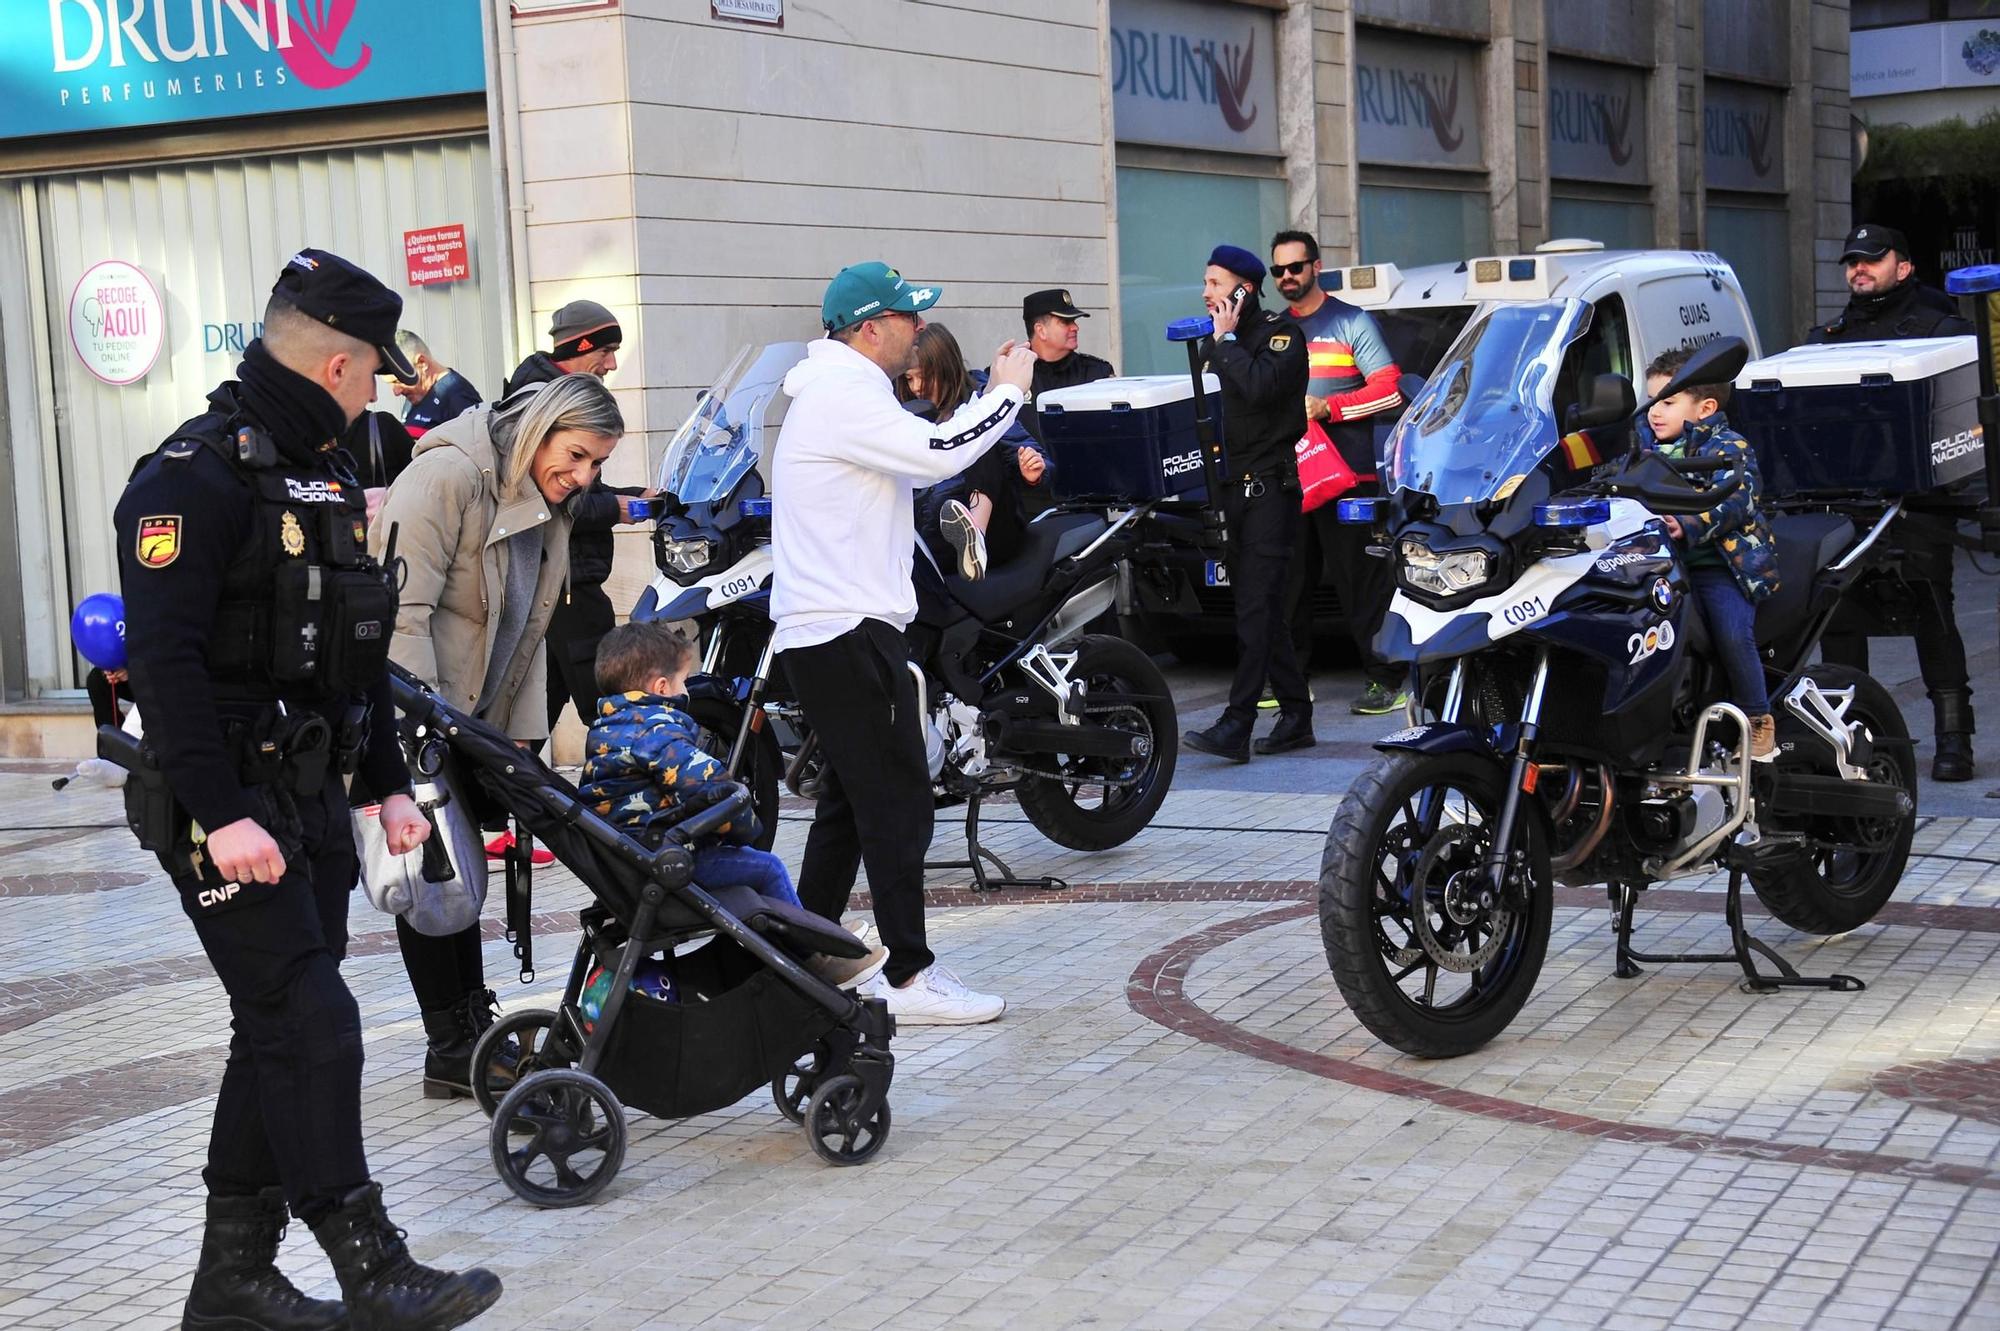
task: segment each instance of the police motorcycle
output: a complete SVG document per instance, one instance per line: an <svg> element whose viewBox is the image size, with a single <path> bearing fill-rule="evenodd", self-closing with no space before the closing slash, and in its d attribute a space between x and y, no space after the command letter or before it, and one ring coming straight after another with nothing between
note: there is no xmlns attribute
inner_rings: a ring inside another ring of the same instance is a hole
<svg viewBox="0 0 2000 1331"><path fill-rule="evenodd" d="M1753 992L1800 984L1856 991L1852 976L1805 977L1743 927L1740 893L1745 878L1773 916L1804 933L1835 934L1866 923L1893 893L1909 852L1916 819L1914 750L1894 698L1868 674L1810 660L1839 598L1901 505L1891 502L1867 528L1837 511L1782 513L1773 519L1782 588L1758 607L1756 632L1778 723L1776 762L1751 762L1748 718L1730 702L1682 561L1660 518L1708 510L1742 483L1713 458L1676 461L1636 448L1634 391L1622 376L1588 373L1578 347L1591 307L1569 299L1494 308L1468 326L1391 434L1385 461L1386 498L1342 501L1341 518L1373 524L1377 548L1395 563L1396 587L1377 648L1413 668L1412 724L1376 742L1380 756L1338 806L1323 851L1318 908L1325 951L1342 996L1370 1032L1404 1052L1428 1058L1465 1054L1497 1036L1526 1003L1546 956L1555 884L1608 887L1621 979L1639 975L1638 962L1735 962ZM1654 955L1631 947L1632 908L1646 887L1723 868L1729 872L1726 912L1732 946L1727 953ZM1704 345L1659 396L1735 377L1748 355L1733 337Z"/></svg>
<svg viewBox="0 0 2000 1331"><path fill-rule="evenodd" d="M967 859L929 866L971 869L975 888L1064 886L1059 878L1022 878L978 841L981 799L1011 789L1033 826L1059 845L1088 852L1124 844L1147 826L1167 795L1177 759L1178 716L1165 677L1148 654L1119 638L1086 632L1115 602L1119 569L1146 512L1057 507L1027 525L1021 550L976 582L932 569L918 554L919 613L907 632L931 775L940 804L966 803ZM690 680L690 711L734 776L752 790L767 847L775 833L780 782L808 799L816 792L817 745L774 660L769 602L774 570L767 465L788 400L781 389L786 372L806 356L803 342L744 349L703 395L664 453L657 487L672 498L655 529L656 577L631 613L634 620L695 621L703 641L702 674Z"/></svg>

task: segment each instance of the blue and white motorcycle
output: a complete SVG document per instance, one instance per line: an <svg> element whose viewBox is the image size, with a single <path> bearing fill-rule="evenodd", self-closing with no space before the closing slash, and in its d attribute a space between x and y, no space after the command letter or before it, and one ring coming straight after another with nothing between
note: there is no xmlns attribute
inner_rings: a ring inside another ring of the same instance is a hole
<svg viewBox="0 0 2000 1331"><path fill-rule="evenodd" d="M1546 955L1555 883L1607 886L1616 922L1619 976L1637 976L1639 960L1738 963L1749 986L1862 987L1851 976L1803 977L1743 928L1739 893L1745 877L1775 917L1808 933L1842 933L1872 918L1898 883L1914 833L1916 780L1912 745L1893 697L1866 673L1811 662L1837 601L1898 509L1890 504L1866 527L1835 511L1784 512L1773 519L1782 588L1759 606L1756 633L1779 723L1776 762L1751 762L1748 718L1730 703L1681 559L1659 516L1706 511L1741 483L1708 458L1676 463L1636 447L1634 390L1620 375L1589 374L1581 345L1591 307L1571 300L1495 308L1470 323L1393 431L1385 459L1386 498L1342 501L1341 518L1373 524L1378 551L1395 562L1396 590L1376 646L1414 671L1411 725L1376 742L1382 755L1343 799L1327 835L1318 890L1323 942L1335 980L1356 1016L1382 1040L1419 1057L1462 1055L1498 1035L1526 1003ZM1631 948L1631 910L1646 886L1727 868L1731 952L1657 957ZM1659 396L1735 377L1748 353L1729 338L1704 346ZM1777 964L1776 976L1759 971L1753 953Z"/></svg>
<svg viewBox="0 0 2000 1331"><path fill-rule="evenodd" d="M1050 839L1073 849L1096 850L1123 844L1147 826L1169 790L1177 756L1178 717L1165 679L1153 659L1127 641L1086 631L1115 601L1119 565L1136 541L1146 508L1111 516L1099 509L1058 509L1027 524L1020 551L976 583L919 568L919 615L908 631L932 777L939 801L967 804L968 867L977 887L1057 884L1054 879L1021 879L978 843L977 820L981 797L1012 789L1029 820ZM802 342L744 350L700 400L664 455L657 486L674 499L654 532L657 575L631 617L695 623L703 639L702 675L691 682L691 711L737 778L750 786L768 837L774 832L780 783L805 796L813 793L817 745L773 658L769 600L772 581L771 505L764 466L788 401L781 388L785 373L806 354Z"/></svg>

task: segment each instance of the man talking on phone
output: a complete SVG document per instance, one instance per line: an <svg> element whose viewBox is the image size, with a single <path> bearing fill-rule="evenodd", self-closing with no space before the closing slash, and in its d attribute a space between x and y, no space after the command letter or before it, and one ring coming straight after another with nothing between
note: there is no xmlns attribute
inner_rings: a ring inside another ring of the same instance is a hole
<svg viewBox="0 0 2000 1331"><path fill-rule="evenodd" d="M1272 754L1312 743L1311 702L1286 623L1285 594L1302 518L1295 445L1306 429L1305 396L1311 371L1305 336L1290 318L1263 308L1259 299L1266 268L1255 253L1227 244L1213 250L1204 274L1203 297L1213 319L1213 337L1204 347L1209 368L1220 381L1225 454L1220 502L1228 533L1227 566L1235 603L1238 655L1228 703L1216 725L1184 735L1185 746L1238 763L1248 762L1259 697L1267 676L1279 704L1279 720L1258 751Z"/></svg>

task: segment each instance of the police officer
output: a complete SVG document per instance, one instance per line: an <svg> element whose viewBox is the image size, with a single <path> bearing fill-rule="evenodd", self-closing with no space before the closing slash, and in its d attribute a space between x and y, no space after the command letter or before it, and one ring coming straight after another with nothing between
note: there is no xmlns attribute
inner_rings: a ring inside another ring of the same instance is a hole
<svg viewBox="0 0 2000 1331"><path fill-rule="evenodd" d="M1302 519L1295 446L1306 429L1305 401L1310 371L1306 339L1295 323L1259 303L1265 267L1255 254L1230 244L1215 248L1205 269L1203 295L1215 327L1206 348L1209 367L1220 379L1226 465L1221 503L1228 533L1228 571L1236 609L1238 658L1227 706L1215 726L1183 736L1187 748L1247 763L1258 701L1267 675L1281 711L1275 728L1258 746L1260 752L1275 753L1312 744L1311 708L1306 681L1295 654L1285 615L1287 581Z"/></svg>
<svg viewBox="0 0 2000 1331"><path fill-rule="evenodd" d="M1822 656L1827 662L1868 669L1868 634L1853 627L1856 621L1874 617L1862 599L1877 595L1908 606L1912 615L1921 676L1933 705L1936 743L1932 766L1934 781L1966 782L1974 775L1974 721L1965 646L1956 624L1953 585L1953 546L1914 524L1898 522L1889 535L1901 577L1870 576L1850 592L1849 604L1823 641ZM1851 298L1837 319L1807 331L1808 344L1972 335L1972 324L1954 312L1949 298L1915 281L1906 237L1895 228L1865 222L1850 234L1841 258Z"/></svg>
<svg viewBox="0 0 2000 1331"><path fill-rule="evenodd" d="M127 786L128 819L161 861L231 1002L232 1034L204 1171L207 1225L183 1324L235 1328L447 1328L471 1319L498 1299L501 1282L484 1269L455 1274L417 1265L387 1216L363 1155L360 1096L362 1045L358 1007L339 974L357 860L341 772L355 769L384 798L380 815L392 849L414 849L427 835L396 740L385 662L396 602L392 584L366 554L363 494L337 441L374 398L377 373L412 374L393 341L402 301L370 275L325 251L303 250L286 264L236 378L209 394L209 411L184 423L136 470L115 511L132 680L147 698L146 742L152 762L139 761ZM345 1304L304 1298L273 1265L288 1209L311 1228L335 1267Z"/></svg>
<svg viewBox="0 0 2000 1331"><path fill-rule="evenodd" d="M1020 420L1031 435L1040 443L1039 421L1034 404L1041 394L1054 389L1078 386L1115 376L1115 370L1107 360L1078 351L1080 319L1091 317L1073 303L1069 290L1047 289L1030 293L1023 300L1023 318L1027 346L1036 356L1028 404L1022 409Z"/></svg>

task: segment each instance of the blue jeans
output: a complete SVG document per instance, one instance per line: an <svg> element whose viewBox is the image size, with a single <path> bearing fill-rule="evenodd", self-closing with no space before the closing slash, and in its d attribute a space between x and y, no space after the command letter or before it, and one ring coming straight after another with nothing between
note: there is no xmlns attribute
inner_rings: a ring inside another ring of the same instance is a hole
<svg viewBox="0 0 2000 1331"><path fill-rule="evenodd" d="M1694 565L1688 571L1707 624L1714 651L1724 668L1729 684L1729 699L1753 719L1771 712L1764 672L1755 642L1755 605L1743 592L1728 567L1713 565Z"/></svg>
<svg viewBox="0 0 2000 1331"><path fill-rule="evenodd" d="M749 886L761 896L795 906L802 904L782 860L773 854L745 846L723 844L697 850L693 858L695 882L709 889L735 884Z"/></svg>

